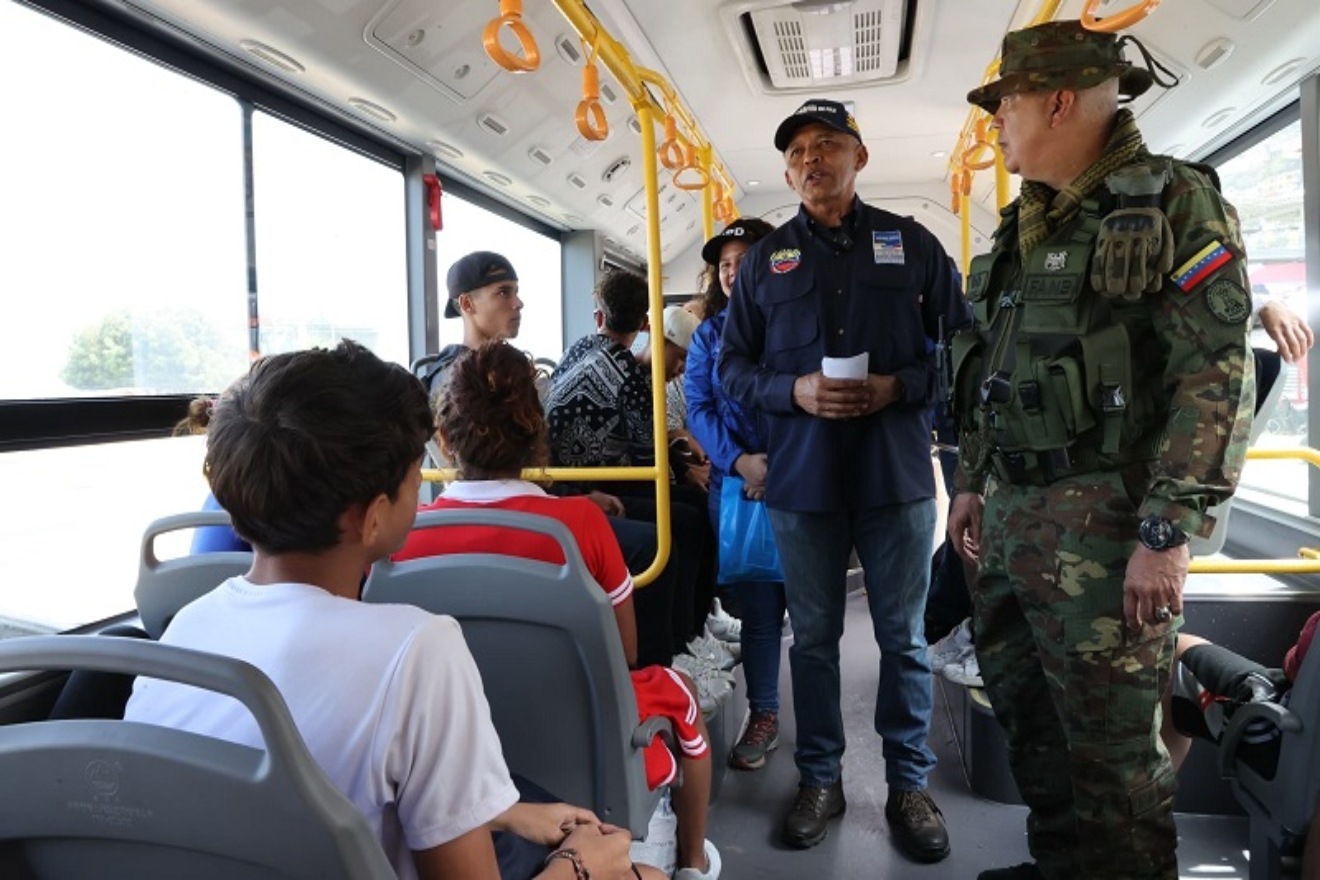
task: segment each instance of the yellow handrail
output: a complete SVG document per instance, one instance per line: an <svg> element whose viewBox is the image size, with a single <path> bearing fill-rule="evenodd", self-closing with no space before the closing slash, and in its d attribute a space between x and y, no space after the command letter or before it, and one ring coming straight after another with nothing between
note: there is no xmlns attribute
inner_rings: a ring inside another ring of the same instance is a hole
<svg viewBox="0 0 1320 880"><path fill-rule="evenodd" d="M1218 573L1306 574L1320 573L1320 550L1302 547L1298 550L1298 560L1237 559L1233 560L1193 559L1189 568L1189 573ZM1270 460L1293 459L1306 461L1313 466L1320 467L1320 451L1306 447L1267 449L1252 448L1247 451L1248 460Z"/></svg>
<svg viewBox="0 0 1320 880"><path fill-rule="evenodd" d="M995 168L997 210L1001 210L1009 201L1009 178L997 146L998 131L989 128L989 117L982 108L974 106L970 109L955 146L951 152L948 167L954 209L963 219L962 273L965 279L970 265L970 221L968 217L970 199L961 198L961 191L970 192L971 182L977 170ZM1029 27L1052 20L1057 13L1062 0L1045 0L1035 15L1025 26ZM999 76L1000 59L996 57L985 70L980 84L984 85ZM991 155L977 158L980 153L988 149ZM975 163L969 162L968 158L976 158Z"/></svg>

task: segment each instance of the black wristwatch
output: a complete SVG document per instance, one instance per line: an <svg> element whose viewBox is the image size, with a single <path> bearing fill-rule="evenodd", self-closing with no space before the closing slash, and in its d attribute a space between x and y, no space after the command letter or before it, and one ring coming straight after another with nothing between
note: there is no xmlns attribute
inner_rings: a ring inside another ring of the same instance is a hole
<svg viewBox="0 0 1320 880"><path fill-rule="evenodd" d="M1139 539L1144 546L1152 550L1162 551L1183 545L1188 542L1188 535L1170 522L1167 518L1152 514L1141 521L1138 532Z"/></svg>

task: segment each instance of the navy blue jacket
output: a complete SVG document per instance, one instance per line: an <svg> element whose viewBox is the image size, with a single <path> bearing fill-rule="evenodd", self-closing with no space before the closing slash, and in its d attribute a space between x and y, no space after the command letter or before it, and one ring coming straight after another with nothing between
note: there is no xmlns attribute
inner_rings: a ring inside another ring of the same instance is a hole
<svg viewBox="0 0 1320 880"><path fill-rule="evenodd" d="M727 315L727 310L701 323L694 335L689 348L684 376L684 387L688 410L688 429L705 450L713 465L711 476L712 490L717 490L723 476L734 471L734 462L745 453L759 453L767 451L765 433L759 413L731 398L721 382L716 368L720 353L722 335Z"/></svg>
<svg viewBox="0 0 1320 880"><path fill-rule="evenodd" d="M953 263L934 236L917 222L867 205L856 199L841 228L850 242L815 223L805 211L753 246L741 263L728 313L719 365L720 379L732 397L764 413L768 432L767 504L774 508L804 512L853 511L934 497L930 414L937 383L927 341L938 339L941 315L946 335L971 323L971 311L962 294ZM821 370L822 357L846 357L867 352L869 373L898 377L902 399L872 415L851 420L826 420L809 415L794 405L791 392L796 378Z"/></svg>

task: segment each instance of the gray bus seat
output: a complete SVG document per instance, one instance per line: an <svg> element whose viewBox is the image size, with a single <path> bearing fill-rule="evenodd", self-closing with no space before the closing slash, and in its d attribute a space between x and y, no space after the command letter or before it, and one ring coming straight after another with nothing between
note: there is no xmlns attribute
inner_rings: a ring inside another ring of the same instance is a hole
<svg viewBox="0 0 1320 880"><path fill-rule="evenodd" d="M212 590L230 577L244 574L251 568L252 552L225 552L191 555L169 560L161 560L156 553L155 541L164 534L206 526L228 526L232 522L226 511L194 511L157 519L147 527L142 541L138 579L134 595L143 626L153 639L159 639L169 623L182 607Z"/></svg>
<svg viewBox="0 0 1320 880"><path fill-rule="evenodd" d="M265 674L244 662L142 640L102 636L42 636L10 639L0 644L0 671L83 669L143 675L195 685L235 697L253 714L266 745L265 751L178 730L121 720L56 720L0 726L0 876L12 880L51 877L215 878L395 878L395 873L365 818L327 779L305 747L283 699Z"/></svg>
<svg viewBox="0 0 1320 880"><path fill-rule="evenodd" d="M1249 880L1278 880L1282 874L1282 855L1293 842L1299 841L1305 836L1320 790L1320 649L1308 652L1292 688L1287 707L1271 702L1245 704L1235 712L1218 746L1220 775L1229 780L1234 794L1249 817L1250 860ZM1281 730L1277 768L1269 779L1237 757L1238 747L1250 723L1256 718L1265 718Z"/></svg>
<svg viewBox="0 0 1320 880"><path fill-rule="evenodd" d="M612 605L588 572L568 527L550 518L499 510L426 511L418 516L414 529L461 525L488 525L535 532L551 537L561 545L567 563L559 565L494 554L450 554L395 563L381 560L371 570L362 596L366 602L411 604L458 619L478 666L508 767L568 802L587 806L605 821L631 830L635 837L643 836L660 795L647 788L642 750L658 732L673 749L672 728L667 719L649 718L641 724Z"/></svg>
<svg viewBox="0 0 1320 880"><path fill-rule="evenodd" d="M1250 444L1254 445L1267 426L1268 420L1262 416L1273 411L1284 391L1286 383L1285 372L1288 368L1276 350L1253 349L1257 387L1257 393L1254 417L1250 433ZM1219 552L1227 539L1227 526L1231 509L1231 499L1223 503L1207 507L1207 515L1214 517L1215 524L1211 534L1207 538L1192 537L1189 542L1189 550L1193 557L1209 556Z"/></svg>

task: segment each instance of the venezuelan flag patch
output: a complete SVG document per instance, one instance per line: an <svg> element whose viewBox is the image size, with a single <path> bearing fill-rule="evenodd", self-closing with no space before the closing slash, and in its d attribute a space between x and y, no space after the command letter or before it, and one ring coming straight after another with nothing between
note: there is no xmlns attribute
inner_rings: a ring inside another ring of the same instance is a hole
<svg viewBox="0 0 1320 880"><path fill-rule="evenodd" d="M1183 292L1189 292L1221 267L1232 261L1233 255L1221 242L1214 240L1173 273L1172 280Z"/></svg>

